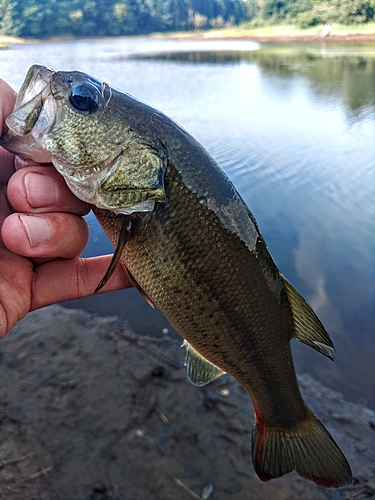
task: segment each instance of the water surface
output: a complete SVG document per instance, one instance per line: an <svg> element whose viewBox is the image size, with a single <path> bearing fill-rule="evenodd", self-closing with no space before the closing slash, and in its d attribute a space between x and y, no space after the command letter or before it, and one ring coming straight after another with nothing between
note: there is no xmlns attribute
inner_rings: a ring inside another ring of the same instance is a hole
<svg viewBox="0 0 375 500"><path fill-rule="evenodd" d="M298 372L308 371L327 385L340 390L355 402L363 399L375 407L375 116L375 46L355 44L262 45L246 41L183 41L132 39L112 39L68 42L16 45L10 50L0 52L1 76L18 90L29 65L36 63L48 65L61 70L80 69L108 82L165 112L187 129L204 145L230 177L254 214L273 256L281 270L314 307L330 333L337 349L337 359L333 363L305 346L294 345ZM82 307L99 313L124 315L139 333L160 335L163 328L170 328L167 321L145 303L134 289L69 303L68 307ZM93 218L88 217L92 235L85 255L110 252L111 247Z"/></svg>

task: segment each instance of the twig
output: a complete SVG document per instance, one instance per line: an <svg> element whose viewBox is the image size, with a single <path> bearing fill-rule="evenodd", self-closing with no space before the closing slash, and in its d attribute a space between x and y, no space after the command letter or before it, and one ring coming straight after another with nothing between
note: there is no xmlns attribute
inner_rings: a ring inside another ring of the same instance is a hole
<svg viewBox="0 0 375 500"><path fill-rule="evenodd" d="M4 467L5 466L14 464L19 463L23 461L27 460L33 456L34 454L35 453L30 453L30 454L22 456L18 458L12 459L4 460L0 462L0 468Z"/></svg>
<svg viewBox="0 0 375 500"><path fill-rule="evenodd" d="M43 386L45 384L49 382L56 374L56 372L52 372L45 377L38 383L34 386L34 390L39 388Z"/></svg>
<svg viewBox="0 0 375 500"><path fill-rule="evenodd" d="M194 492L187 486L172 474L169 471L168 474L170 476L176 484L178 486L191 496L193 498L196 500L201 500L201 496L198 495Z"/></svg>
<svg viewBox="0 0 375 500"><path fill-rule="evenodd" d="M29 479L34 479L43 475L46 475L52 470L53 466L50 466L46 468L33 474L29 476Z"/></svg>
<svg viewBox="0 0 375 500"><path fill-rule="evenodd" d="M345 498L347 498L347 500L353 500L363 495L366 495L366 498L370 493L371 497L375 494L375 489L372 482L368 484L367 480L361 477L353 475L353 477L357 482L357 484L350 485L347 492L349 496ZM356 490L359 490L354 493L352 493Z"/></svg>
<svg viewBox="0 0 375 500"><path fill-rule="evenodd" d="M363 495L364 495L365 493L367 498L366 489L362 489L356 493L355 494L350 496L350 500L354 500L354 499ZM364 498L366 497L361 497Z"/></svg>
<svg viewBox="0 0 375 500"><path fill-rule="evenodd" d="M167 417L157 405L155 405L154 408L155 413L157 414L163 423L163 424L168 425L169 425L169 421Z"/></svg>

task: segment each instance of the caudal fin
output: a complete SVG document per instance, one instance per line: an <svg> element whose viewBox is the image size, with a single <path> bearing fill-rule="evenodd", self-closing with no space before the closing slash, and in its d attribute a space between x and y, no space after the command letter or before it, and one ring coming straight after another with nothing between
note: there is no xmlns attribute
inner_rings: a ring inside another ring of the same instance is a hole
<svg viewBox="0 0 375 500"><path fill-rule="evenodd" d="M265 481L282 476L290 472L295 471L303 477L311 480L321 486L336 488L350 483L352 479L351 469L345 457L321 422L309 411L308 418L292 430L269 427L263 424L254 423L253 434L253 461L255 470L261 480Z"/></svg>

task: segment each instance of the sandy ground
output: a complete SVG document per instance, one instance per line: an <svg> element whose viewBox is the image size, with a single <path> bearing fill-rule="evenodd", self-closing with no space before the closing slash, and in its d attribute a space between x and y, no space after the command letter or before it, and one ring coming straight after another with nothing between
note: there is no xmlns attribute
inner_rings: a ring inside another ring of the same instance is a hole
<svg viewBox="0 0 375 500"><path fill-rule="evenodd" d="M183 365L184 352L177 340L169 338L155 339L135 336L125 321L112 317L98 317L79 310L67 310L57 305L30 314L13 329L0 343L1 404L0 409L0 499L15 500L154 500L223 499L240 500L341 500L375 498L375 412L361 406L346 402L340 394L326 388L307 375L299 379L306 400L338 442L352 466L354 477L353 485L337 490L326 490L294 474L264 484L257 478L251 464L251 441L252 409L250 400L244 390L228 375L203 388L194 387L187 381Z"/></svg>
<svg viewBox="0 0 375 500"><path fill-rule="evenodd" d="M157 37L186 40L221 40L225 39L232 40L253 40L262 43L287 43L334 42L342 42L371 43L375 42L375 33L362 33L341 35L337 34L332 34L325 36L309 34L303 35L295 35L291 34L283 35L274 35L264 36L252 33L246 34L231 33L229 32L221 33L217 31L212 32L208 31L192 32L164 33ZM47 41L54 42L75 40L75 37L55 37L48 39L25 39L12 36L0 35L0 42L6 45L30 43L44 43ZM143 35L138 38L144 38Z"/></svg>
<svg viewBox="0 0 375 500"><path fill-rule="evenodd" d="M354 35L333 35L328 37L314 36L289 36L267 37L263 36L255 37L248 37L255 41L266 43L266 42L283 43L294 43L296 42L301 43L308 42L306 43L315 42L325 42L329 43L340 42L372 43L375 42L375 34L360 34Z"/></svg>
<svg viewBox="0 0 375 500"><path fill-rule="evenodd" d="M207 40L219 40L223 39L234 40L251 40L263 43L292 43L331 42L351 42L370 43L375 42L375 33L363 33L342 35L334 34L328 36L314 35L313 34L299 35L288 34L284 35L260 35L249 32L249 34L233 34L233 36L229 33L221 35L219 31L212 33L208 32L176 34L169 35L168 38L194 39Z"/></svg>

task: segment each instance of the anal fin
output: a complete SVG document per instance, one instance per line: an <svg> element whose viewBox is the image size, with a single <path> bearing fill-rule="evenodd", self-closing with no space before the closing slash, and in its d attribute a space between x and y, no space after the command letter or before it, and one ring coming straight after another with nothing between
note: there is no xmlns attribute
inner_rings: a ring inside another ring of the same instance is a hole
<svg viewBox="0 0 375 500"><path fill-rule="evenodd" d="M222 375L226 373L218 367L199 354L185 339L183 345L186 349L185 361L185 365L187 368L187 377L191 383L197 386L203 386L214 380Z"/></svg>
<svg viewBox="0 0 375 500"><path fill-rule="evenodd" d="M293 338L309 346L333 360L335 357L335 350L331 340L323 325L311 307L306 301L289 282L285 277L281 275L282 282L292 311L294 327Z"/></svg>

